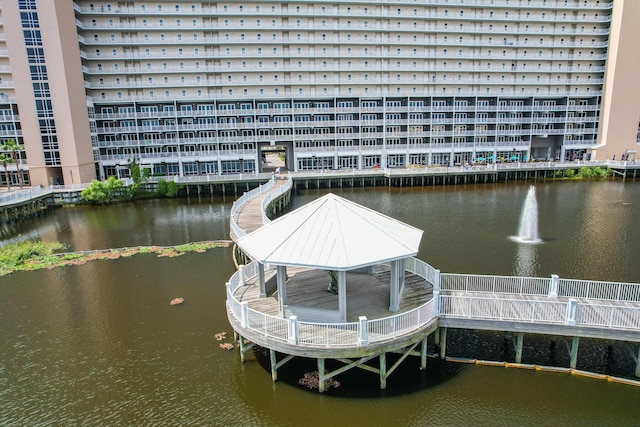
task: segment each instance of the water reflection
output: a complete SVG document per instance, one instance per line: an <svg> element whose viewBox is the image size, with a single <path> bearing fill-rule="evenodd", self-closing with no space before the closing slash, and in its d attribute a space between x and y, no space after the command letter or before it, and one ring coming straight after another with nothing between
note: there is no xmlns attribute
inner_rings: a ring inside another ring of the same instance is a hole
<svg viewBox="0 0 640 427"><path fill-rule="evenodd" d="M538 277L538 272L537 245L522 243L518 244L514 262L514 275L519 276Z"/></svg>

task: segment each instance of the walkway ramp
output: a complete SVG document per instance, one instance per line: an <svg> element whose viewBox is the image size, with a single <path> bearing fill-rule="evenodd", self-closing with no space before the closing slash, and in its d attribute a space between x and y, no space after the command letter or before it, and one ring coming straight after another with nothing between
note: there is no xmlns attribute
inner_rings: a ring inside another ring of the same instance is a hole
<svg viewBox="0 0 640 427"><path fill-rule="evenodd" d="M266 190L253 195L243 202L239 204L232 215L232 220L237 225L237 229L231 228L231 238L235 241L241 236L239 231L245 232L243 234L248 234L256 230L264 224L263 220L264 212L262 208L263 201L267 198L275 194L282 194L282 187L290 181L286 179L275 179L273 185Z"/></svg>

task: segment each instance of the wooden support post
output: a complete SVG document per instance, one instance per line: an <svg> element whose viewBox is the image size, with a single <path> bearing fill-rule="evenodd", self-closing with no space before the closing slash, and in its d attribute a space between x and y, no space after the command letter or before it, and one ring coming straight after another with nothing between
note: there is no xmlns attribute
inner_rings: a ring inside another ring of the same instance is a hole
<svg viewBox="0 0 640 427"><path fill-rule="evenodd" d="M240 335L238 335L238 340L240 351L241 362L245 363L245 357L244 338Z"/></svg>
<svg viewBox="0 0 640 427"><path fill-rule="evenodd" d="M321 358L317 358L317 363L319 382L318 386L319 388L319 392L321 393L325 391L325 359Z"/></svg>
<svg viewBox="0 0 640 427"><path fill-rule="evenodd" d="M379 376L380 374L380 388L382 389L386 389L386 353L382 352L379 357L380 371Z"/></svg>
<svg viewBox="0 0 640 427"><path fill-rule="evenodd" d="M436 328L435 330L434 337L435 344L439 346L440 344L440 328Z"/></svg>
<svg viewBox="0 0 640 427"><path fill-rule="evenodd" d="M570 368L575 369L577 365L578 350L579 344L579 338L578 336L574 336L572 340L571 350L570 355Z"/></svg>
<svg viewBox="0 0 640 427"><path fill-rule="evenodd" d="M640 378L640 348L639 346L638 353L636 360L635 377L636 377Z"/></svg>
<svg viewBox="0 0 640 427"><path fill-rule="evenodd" d="M277 366L276 368L277 362L277 355L275 350L270 350L270 359L271 371L272 381L275 382L277 381Z"/></svg>
<svg viewBox="0 0 640 427"><path fill-rule="evenodd" d="M525 335L521 332L517 334L516 341L516 354L515 359L516 363L521 363L522 359L523 339L523 335Z"/></svg>
<svg viewBox="0 0 640 427"><path fill-rule="evenodd" d="M425 336L422 342L421 349L421 364L420 368L421 370L425 370L427 365L427 345L428 335L425 335Z"/></svg>
<svg viewBox="0 0 640 427"><path fill-rule="evenodd" d="M442 327L441 329L440 327L441 333L441 337L440 342L441 340L440 349L440 359L444 359L446 355L446 343L447 329L446 327Z"/></svg>

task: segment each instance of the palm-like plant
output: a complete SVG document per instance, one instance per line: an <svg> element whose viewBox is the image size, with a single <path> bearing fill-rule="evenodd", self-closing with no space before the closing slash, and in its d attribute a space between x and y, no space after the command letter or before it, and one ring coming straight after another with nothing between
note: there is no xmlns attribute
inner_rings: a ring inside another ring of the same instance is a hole
<svg viewBox="0 0 640 427"><path fill-rule="evenodd" d="M18 175L18 181L20 188L23 185L22 174L20 167L19 151L22 151L25 147L14 140L14 139L10 139L5 141L2 147L2 150L11 152L13 160L16 164L17 171Z"/></svg>
<svg viewBox="0 0 640 427"><path fill-rule="evenodd" d="M13 162L13 158L4 153L0 153L0 163L2 163L4 167L4 171L5 177L7 184L7 188L10 189L11 187L10 179L8 169L8 163L12 163Z"/></svg>

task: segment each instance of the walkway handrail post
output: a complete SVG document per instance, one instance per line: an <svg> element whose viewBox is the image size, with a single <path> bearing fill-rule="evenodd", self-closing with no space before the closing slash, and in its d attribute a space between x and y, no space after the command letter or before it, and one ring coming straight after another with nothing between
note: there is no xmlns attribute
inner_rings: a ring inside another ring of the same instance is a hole
<svg viewBox="0 0 640 427"><path fill-rule="evenodd" d="M440 285L441 273L439 269L435 269L434 272L434 281L433 286L434 294L435 296L435 292L439 292L440 290Z"/></svg>
<svg viewBox="0 0 640 427"><path fill-rule="evenodd" d="M244 265L240 265L239 264L238 269L239 287L245 285L244 269Z"/></svg>
<svg viewBox="0 0 640 427"><path fill-rule="evenodd" d="M358 331L358 345L360 346L364 346L369 344L368 333L368 321L366 317L367 316L359 316Z"/></svg>
<svg viewBox="0 0 640 427"><path fill-rule="evenodd" d="M248 302L244 301L240 303L241 309L241 325L243 328L247 328L248 322Z"/></svg>
<svg viewBox="0 0 640 427"><path fill-rule="evenodd" d="M298 331L299 333L298 327L297 316L293 315L291 315L288 320L288 340L287 340L289 344L298 344Z"/></svg>
<svg viewBox="0 0 640 427"><path fill-rule="evenodd" d="M553 274L551 276L548 296L551 298L557 298L558 294L559 275Z"/></svg>
<svg viewBox="0 0 640 427"><path fill-rule="evenodd" d="M437 317L440 315L439 310L439 301L440 303L439 296L439 290L435 290L435 288L434 287L433 296L434 301L433 310L433 317Z"/></svg>
<svg viewBox="0 0 640 427"><path fill-rule="evenodd" d="M578 301L575 299L569 299L568 304L567 302L566 323L567 325L574 326L576 325L576 317L577 305Z"/></svg>

